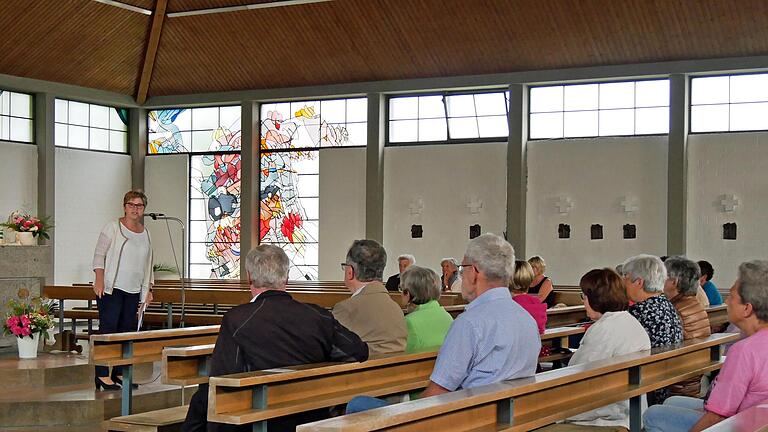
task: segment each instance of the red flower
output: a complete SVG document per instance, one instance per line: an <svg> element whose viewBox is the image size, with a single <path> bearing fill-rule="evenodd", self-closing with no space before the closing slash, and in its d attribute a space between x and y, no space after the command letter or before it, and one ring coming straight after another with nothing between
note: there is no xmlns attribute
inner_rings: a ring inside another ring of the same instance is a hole
<svg viewBox="0 0 768 432"><path fill-rule="evenodd" d="M288 238L291 243L293 243L293 235L296 229L301 228L303 222L299 214L294 213L290 213L283 219L282 223L281 230L284 236Z"/></svg>

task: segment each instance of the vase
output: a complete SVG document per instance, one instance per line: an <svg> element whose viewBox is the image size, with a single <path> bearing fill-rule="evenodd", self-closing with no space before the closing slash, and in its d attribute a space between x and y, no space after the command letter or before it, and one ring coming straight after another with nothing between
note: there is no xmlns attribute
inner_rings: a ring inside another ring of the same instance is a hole
<svg viewBox="0 0 768 432"><path fill-rule="evenodd" d="M32 232L16 232L16 241L23 246L33 246L37 244L37 239Z"/></svg>
<svg viewBox="0 0 768 432"><path fill-rule="evenodd" d="M16 338L18 345L19 358L24 359L28 359L37 358L37 355L40 337L40 333L35 333L30 337L26 337Z"/></svg>

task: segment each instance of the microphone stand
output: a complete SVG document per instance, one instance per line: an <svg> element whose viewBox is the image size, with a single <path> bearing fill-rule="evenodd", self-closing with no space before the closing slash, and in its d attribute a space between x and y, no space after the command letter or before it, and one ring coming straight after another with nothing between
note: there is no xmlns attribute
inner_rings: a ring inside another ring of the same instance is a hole
<svg viewBox="0 0 768 432"><path fill-rule="evenodd" d="M187 269L185 263L186 263L185 224L181 219L161 214L149 213L148 215L154 220L169 220L177 222L181 228L182 245L181 249L182 253L182 263L180 271L181 305L180 326L181 328L185 327L185 285L186 271Z"/></svg>

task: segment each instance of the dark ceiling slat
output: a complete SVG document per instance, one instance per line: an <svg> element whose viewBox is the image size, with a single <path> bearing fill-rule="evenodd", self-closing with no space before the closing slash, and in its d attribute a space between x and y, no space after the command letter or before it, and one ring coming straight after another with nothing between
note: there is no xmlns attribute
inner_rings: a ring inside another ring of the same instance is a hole
<svg viewBox="0 0 768 432"><path fill-rule="evenodd" d="M155 60L162 32L163 24L165 17L168 0L157 0L154 10L151 28L149 36L147 40L147 46L141 71L136 99L138 104L142 104L146 101Z"/></svg>

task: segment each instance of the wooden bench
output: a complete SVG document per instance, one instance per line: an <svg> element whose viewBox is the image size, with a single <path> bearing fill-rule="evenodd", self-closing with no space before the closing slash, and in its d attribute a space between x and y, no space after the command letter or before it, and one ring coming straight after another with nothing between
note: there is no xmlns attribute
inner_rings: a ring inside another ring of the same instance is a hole
<svg viewBox="0 0 768 432"><path fill-rule="evenodd" d="M704 430L706 432L764 432L768 431L768 400L761 403L724 420Z"/></svg>
<svg viewBox="0 0 768 432"><path fill-rule="evenodd" d="M213 344L206 345L164 348L163 352L162 379L163 383L184 386L195 385L208 382L208 364L214 348ZM160 410L157 417L151 412L121 417L112 419L112 424L120 424L109 430L127 430L128 425L133 424L144 428L155 427L159 430L170 427L175 424L181 424L186 416L186 407L174 411ZM549 329L541 337L542 343L557 347L568 347L568 336L584 332L581 327L576 328L565 328ZM544 358L542 361L556 361L568 357ZM152 422L153 417L157 419L156 423ZM282 377L291 378L288 374Z"/></svg>
<svg viewBox="0 0 768 432"><path fill-rule="evenodd" d="M195 345L215 343L218 336L219 326L207 326L205 327L191 327L180 329L171 329L123 333L91 335L90 342L89 360L91 364L102 366L122 366L123 382L122 391L121 412L124 416L130 414L132 399L132 365L158 361L162 359L162 352L165 347Z"/></svg>
<svg viewBox="0 0 768 432"><path fill-rule="evenodd" d="M641 395L694 376L721 368L720 345L737 340L739 335L717 334L704 339L687 340L682 346L645 351L542 373L532 377L493 384L403 403L299 426L296 432L317 431L374 431L379 430L416 431L442 430L461 431L528 431L606 405L630 399L630 425L633 432L640 430L640 413Z"/></svg>
<svg viewBox="0 0 768 432"><path fill-rule="evenodd" d="M385 396L423 389L427 386L437 355L436 351L409 354L391 354L379 356L360 363L330 364L326 366L306 365L214 377L209 379L208 421L240 425L254 423L254 430L266 430L266 421L270 419L345 403L357 395Z"/></svg>

